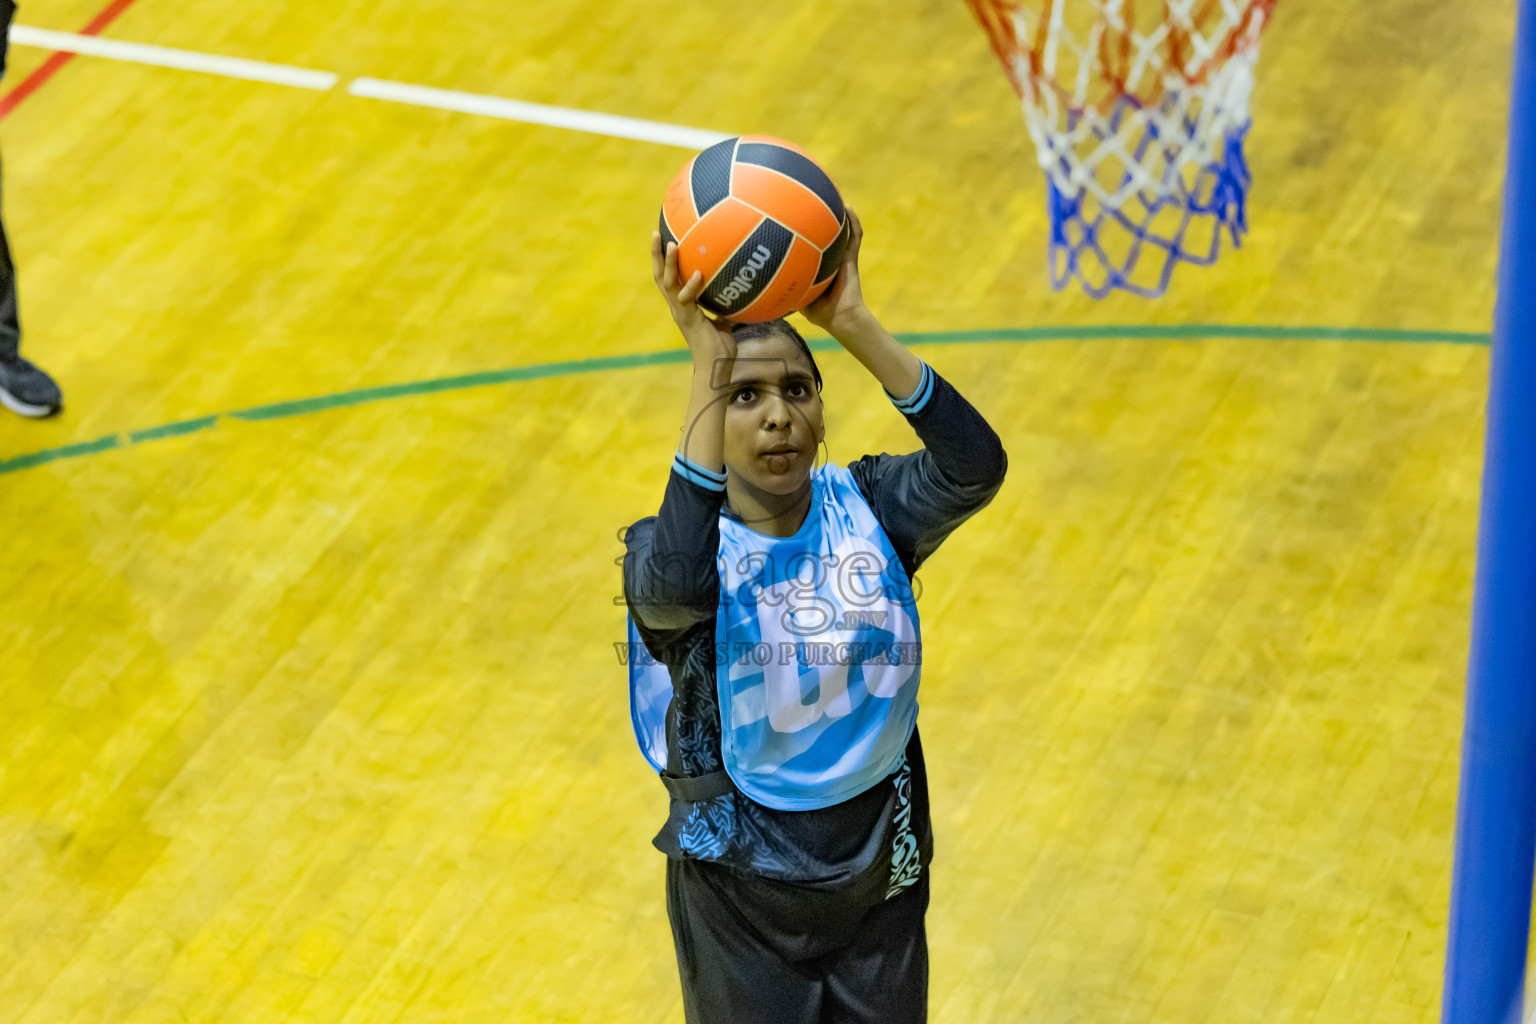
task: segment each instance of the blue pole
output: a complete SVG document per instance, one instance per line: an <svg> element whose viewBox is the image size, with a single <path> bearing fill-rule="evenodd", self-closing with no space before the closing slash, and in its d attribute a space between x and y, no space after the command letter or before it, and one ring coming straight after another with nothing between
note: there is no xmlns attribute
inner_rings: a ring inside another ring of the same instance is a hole
<svg viewBox="0 0 1536 1024"><path fill-rule="evenodd" d="M1471 640L1442 1021L1446 1024L1518 1024L1531 919L1533 868L1536 864L1536 0L1521 0L1517 23L1502 234L1493 340Z"/></svg>

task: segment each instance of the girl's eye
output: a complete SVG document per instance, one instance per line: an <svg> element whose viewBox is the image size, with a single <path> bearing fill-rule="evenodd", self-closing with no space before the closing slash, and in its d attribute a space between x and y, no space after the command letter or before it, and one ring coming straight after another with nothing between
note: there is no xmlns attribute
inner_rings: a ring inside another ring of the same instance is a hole
<svg viewBox="0 0 1536 1024"><path fill-rule="evenodd" d="M744 404L750 402L755 396L754 390L750 388L742 388L735 393L733 400Z"/></svg>
<svg viewBox="0 0 1536 1024"><path fill-rule="evenodd" d="M809 391L803 383L796 382L790 385L789 392L796 397L804 397Z"/></svg>

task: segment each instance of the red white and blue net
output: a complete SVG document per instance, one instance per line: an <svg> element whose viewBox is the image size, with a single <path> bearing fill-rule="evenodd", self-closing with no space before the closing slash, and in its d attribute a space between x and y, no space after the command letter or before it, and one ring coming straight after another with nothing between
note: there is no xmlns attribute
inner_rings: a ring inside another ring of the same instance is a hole
<svg viewBox="0 0 1536 1024"><path fill-rule="evenodd" d="M966 0L986 30L1022 102L1027 126L1049 183L1051 278L1058 290L1074 279L1095 298L1117 289L1149 297L1164 294L1176 264L1210 265L1219 255L1224 238L1239 246L1247 228L1245 204L1251 180L1243 152L1259 39L1276 0Z"/></svg>

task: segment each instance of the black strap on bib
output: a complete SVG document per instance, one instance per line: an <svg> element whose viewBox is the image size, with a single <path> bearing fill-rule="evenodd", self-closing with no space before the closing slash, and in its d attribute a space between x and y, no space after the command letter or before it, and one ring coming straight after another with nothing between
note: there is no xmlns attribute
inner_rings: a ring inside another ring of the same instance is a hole
<svg viewBox="0 0 1536 1024"><path fill-rule="evenodd" d="M660 772L661 780L671 796L687 802L698 802L727 794L735 790L734 784L724 769L701 776L693 777L682 777L667 771Z"/></svg>

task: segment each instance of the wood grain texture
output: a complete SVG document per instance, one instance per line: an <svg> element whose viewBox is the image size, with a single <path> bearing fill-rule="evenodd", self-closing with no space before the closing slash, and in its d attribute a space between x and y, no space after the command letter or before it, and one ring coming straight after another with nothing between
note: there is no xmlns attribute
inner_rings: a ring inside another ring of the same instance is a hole
<svg viewBox="0 0 1536 1024"><path fill-rule="evenodd" d="M214 428L0 476L0 1022L682 1021L655 834L666 797L635 748L625 704L616 530L658 506L686 392L683 366L656 366L458 390ZM1005 489L923 569L923 727L936 815L931 1013L938 1022L1431 1022L1438 1017L1487 362L1481 346L1347 341L1105 341L928 345L916 349L989 416L1011 456ZM139 0L109 37L798 141L826 165L865 222L868 300L893 330L1196 322L1487 330L1491 312L1512 12L1492 3L1282 3L1259 62L1249 243L1210 270L1182 269L1160 302L1051 292L1046 278L1044 188L1007 82L959 1L753 4L238 3ZM56 421L0 420L0 458L273 402L510 366L679 347L647 272L645 249L663 191L688 154L668 147L80 57L3 122L5 217L19 263L26 352L60 377L69 405ZM916 439L852 358L823 356L832 458L915 448ZM73 32L96 12L74 1L27 0L20 21ZM7 85L43 59L17 47Z"/></svg>

